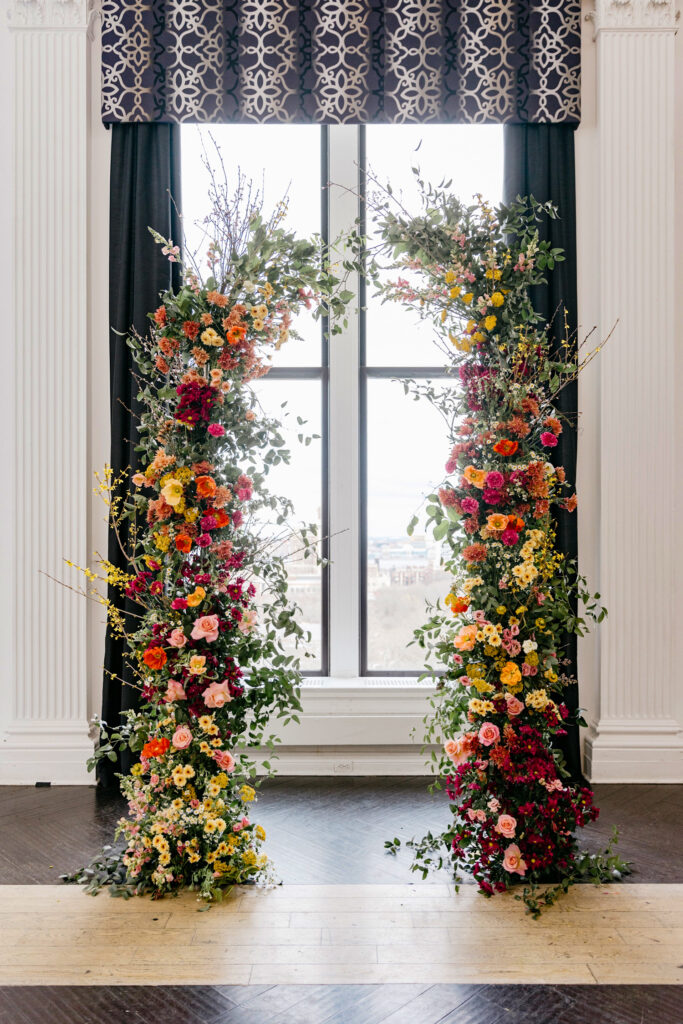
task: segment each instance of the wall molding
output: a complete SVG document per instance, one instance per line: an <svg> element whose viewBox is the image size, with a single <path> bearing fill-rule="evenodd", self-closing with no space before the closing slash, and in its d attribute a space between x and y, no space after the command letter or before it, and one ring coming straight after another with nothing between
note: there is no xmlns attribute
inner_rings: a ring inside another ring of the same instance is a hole
<svg viewBox="0 0 683 1024"><path fill-rule="evenodd" d="M402 746L373 749L368 747L336 747L323 746L319 747L276 747L277 760L269 752L257 750L252 752L258 765L268 759L276 769L278 776L337 776L341 777L384 776L408 776L431 777L431 770L427 763L427 755L422 753L418 746Z"/></svg>
<svg viewBox="0 0 683 1024"><path fill-rule="evenodd" d="M674 0L596 0L595 11L586 16L593 21L596 35L601 32L658 31L675 31L678 14Z"/></svg>

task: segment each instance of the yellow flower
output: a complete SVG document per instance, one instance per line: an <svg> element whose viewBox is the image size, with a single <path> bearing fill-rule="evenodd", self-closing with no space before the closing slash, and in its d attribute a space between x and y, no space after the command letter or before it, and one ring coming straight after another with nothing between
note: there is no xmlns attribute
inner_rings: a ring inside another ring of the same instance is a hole
<svg viewBox="0 0 683 1024"><path fill-rule="evenodd" d="M473 297L474 297L472 292L468 292L463 295L462 300L464 304L469 305L472 301Z"/></svg>
<svg viewBox="0 0 683 1024"><path fill-rule="evenodd" d="M516 663L512 661L507 661L500 673L500 680L504 687L511 689L521 683L522 675L520 670Z"/></svg>
<svg viewBox="0 0 683 1024"><path fill-rule="evenodd" d="M540 712L546 709L550 701L545 689L538 689L529 692L526 696L525 700L526 706Z"/></svg>
<svg viewBox="0 0 683 1024"><path fill-rule="evenodd" d="M130 770L132 775L136 776L140 776L142 773L142 766L140 763L136 763Z"/></svg>
<svg viewBox="0 0 683 1024"><path fill-rule="evenodd" d="M497 317L492 314L485 318L484 325L487 331L491 331L495 328L497 321Z"/></svg>
<svg viewBox="0 0 683 1024"><path fill-rule="evenodd" d="M252 850L246 850L242 855L242 860L246 867L252 867L256 865L256 860L257 860L255 852Z"/></svg>
<svg viewBox="0 0 683 1024"><path fill-rule="evenodd" d="M200 655L193 655L190 659L189 670L190 674L197 675L202 675L206 670L206 656Z"/></svg>
<svg viewBox="0 0 683 1024"><path fill-rule="evenodd" d="M532 651L527 654L526 655L525 659L528 664L533 665L538 665L539 659L538 655L536 651Z"/></svg>
<svg viewBox="0 0 683 1024"><path fill-rule="evenodd" d="M484 717L488 714L494 713L495 707L491 701L481 700L477 698L471 698L468 704L468 710L472 713L479 716Z"/></svg>
<svg viewBox="0 0 683 1024"><path fill-rule="evenodd" d="M250 802L254 800L255 796L255 790L251 787L245 784L239 790L240 798L245 802Z"/></svg>
<svg viewBox="0 0 683 1024"><path fill-rule="evenodd" d="M552 683L557 682L558 678L557 673L553 669L549 669L544 673L544 677Z"/></svg>
<svg viewBox="0 0 683 1024"><path fill-rule="evenodd" d="M449 290L449 298L453 299L457 298L460 294L462 290L460 286L456 286Z"/></svg>
<svg viewBox="0 0 683 1024"><path fill-rule="evenodd" d="M252 325L255 331L262 331L264 328L264 323L262 319L258 318L254 318L252 321Z"/></svg>
<svg viewBox="0 0 683 1024"><path fill-rule="evenodd" d="M488 269L485 273L485 277L489 279L499 280L502 275L502 270L496 268L494 269Z"/></svg>
<svg viewBox="0 0 683 1024"><path fill-rule="evenodd" d="M161 490L161 494L167 504L173 507L177 506L183 496L183 485L179 479L171 478Z"/></svg>
<svg viewBox="0 0 683 1024"><path fill-rule="evenodd" d="M165 552L169 549L170 543L170 537L159 533L154 533L153 535L156 546L161 552Z"/></svg>
<svg viewBox="0 0 683 1024"><path fill-rule="evenodd" d="M497 614L501 615L505 614L506 610L506 606L502 605L498 605L496 609Z"/></svg>
<svg viewBox="0 0 683 1024"><path fill-rule="evenodd" d="M208 715L203 715L198 718L198 725L204 732L208 732L213 723L212 716Z"/></svg>
<svg viewBox="0 0 683 1024"><path fill-rule="evenodd" d="M264 828L260 825L256 825L254 830L256 837L260 840L266 840L266 832Z"/></svg>
<svg viewBox="0 0 683 1024"><path fill-rule="evenodd" d="M495 307L499 307L503 305L504 301L504 297L502 293L496 290L491 296L491 304Z"/></svg>
<svg viewBox="0 0 683 1024"><path fill-rule="evenodd" d="M444 279L446 284L452 284L456 279L456 273L452 270L448 270L445 275Z"/></svg>
<svg viewBox="0 0 683 1024"><path fill-rule="evenodd" d="M201 335L201 340L204 345L208 347L221 347L223 344L223 340L213 328L207 328Z"/></svg>

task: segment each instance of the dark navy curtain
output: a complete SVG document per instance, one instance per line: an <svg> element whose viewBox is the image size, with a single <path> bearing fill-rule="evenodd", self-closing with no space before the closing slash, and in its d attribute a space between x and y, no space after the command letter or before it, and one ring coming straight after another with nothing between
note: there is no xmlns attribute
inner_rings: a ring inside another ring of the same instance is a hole
<svg viewBox="0 0 683 1024"><path fill-rule="evenodd" d="M535 309L548 321L555 346L559 346L565 337L564 314L565 308L573 346L575 352L578 319L576 275L576 211L574 147L574 125L541 124L505 126L504 200L508 202L518 196L533 196L540 202L552 201L559 210L559 219L545 218L541 226L541 237L550 241L552 246L564 249L566 258L549 275L547 284L534 288L532 298ZM576 451L578 403L577 384L573 382L560 391L558 407L563 419L563 429L558 445L551 453L552 462L565 468L569 482L574 486L576 477ZM558 549L572 559L577 559L577 514L558 510L555 519ZM571 726L561 746L574 781L582 780L578 726ZM565 650L570 662L567 673L576 676L576 636L567 634ZM574 685L566 693L566 702L572 711L578 708L578 686Z"/></svg>
<svg viewBox="0 0 683 1024"><path fill-rule="evenodd" d="M102 0L103 120L114 122L274 122L367 123L371 122L578 123L580 116L580 0L205 0Z"/></svg>
<svg viewBox="0 0 683 1024"><path fill-rule="evenodd" d="M111 440L111 465L115 479L126 469L136 470L139 463L136 451L138 413L136 369L124 337L132 328L144 336L148 327L148 313L156 308L160 291L179 285L178 265L169 263L151 237L147 227L152 226L166 237L179 241L180 166L179 127L167 124L112 125L110 196L110 245L109 268ZM121 712L137 706L137 690L133 687L134 677L125 657L125 643L121 636L108 629L105 651L102 718L111 727L119 724ZM115 773L129 770L131 758L127 751L120 761L99 763L98 782L105 787L116 785ZM108 556L110 561L125 570L127 563L121 547L127 548L128 538L124 522L119 538L110 530ZM135 631L137 620L130 614L137 606L123 598L117 590L110 588L109 597L123 613L126 631Z"/></svg>

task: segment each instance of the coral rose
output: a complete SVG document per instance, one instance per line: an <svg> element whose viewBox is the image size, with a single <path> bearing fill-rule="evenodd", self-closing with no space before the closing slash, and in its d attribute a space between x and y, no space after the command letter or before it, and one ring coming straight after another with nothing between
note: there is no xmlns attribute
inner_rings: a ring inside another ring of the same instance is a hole
<svg viewBox="0 0 683 1024"><path fill-rule="evenodd" d="M524 704L511 693L507 692L504 695L506 700L507 712L511 717L515 717L522 713L524 709Z"/></svg>
<svg viewBox="0 0 683 1024"><path fill-rule="evenodd" d="M188 726L184 725L180 725L176 729L172 739L173 746L177 749L184 749L188 747L192 741L193 738L192 733Z"/></svg>
<svg viewBox="0 0 683 1024"><path fill-rule="evenodd" d="M204 691L203 696L204 701L207 707L214 708L220 708L231 701L231 696L226 682L218 683L214 682Z"/></svg>
<svg viewBox="0 0 683 1024"><path fill-rule="evenodd" d="M191 638L195 640L204 640L208 642L214 641L218 638L219 632L219 620L217 615L200 616L195 622L191 634Z"/></svg>
<svg viewBox="0 0 683 1024"><path fill-rule="evenodd" d="M478 739L483 746L491 746L498 743L500 739L500 730L496 724L489 722L484 722L480 728L478 734Z"/></svg>
<svg viewBox="0 0 683 1024"><path fill-rule="evenodd" d="M500 814L494 829L506 838L514 838L517 823L516 819L512 816L508 814Z"/></svg>
<svg viewBox="0 0 683 1024"><path fill-rule="evenodd" d="M186 700L187 698L184 688L180 682L173 679L169 681L165 695L165 700L171 702L181 700Z"/></svg>
<svg viewBox="0 0 683 1024"><path fill-rule="evenodd" d="M503 863L503 867L506 871L524 876L526 871L526 864L522 858L520 848L515 844L511 844L505 851Z"/></svg>
<svg viewBox="0 0 683 1024"><path fill-rule="evenodd" d="M159 646L154 646L147 649L143 656L143 660L147 667L156 671L161 670L167 661L167 655L163 648Z"/></svg>
<svg viewBox="0 0 683 1024"><path fill-rule="evenodd" d="M228 752L216 751L213 756L217 764L221 769L229 774L234 771L236 763L234 757Z"/></svg>
<svg viewBox="0 0 683 1024"><path fill-rule="evenodd" d="M217 486L213 478L207 475L203 475L201 476L197 476L195 482L197 493L202 497L206 498L213 497L217 491Z"/></svg>

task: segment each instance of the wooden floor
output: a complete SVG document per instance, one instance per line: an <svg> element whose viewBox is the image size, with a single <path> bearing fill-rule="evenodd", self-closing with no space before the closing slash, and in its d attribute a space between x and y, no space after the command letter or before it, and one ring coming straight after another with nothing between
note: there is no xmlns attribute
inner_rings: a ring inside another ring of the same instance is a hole
<svg viewBox="0 0 683 1024"><path fill-rule="evenodd" d="M267 785L254 815L268 828L268 848L286 885L270 891L243 888L222 905L203 912L190 896L158 902L87 897L80 889L55 885L58 875L87 861L110 837L123 805L88 788L0 788L0 1024L294 1024L650 1024L683 1024L683 865L678 851L683 787L597 787L602 819L586 833L587 844L597 850L615 822L622 826L621 852L635 862L636 872L626 885L575 888L569 897L534 923L509 896L486 902L468 885L456 897L444 881L417 882L407 855L391 858L382 851L385 837L417 835L448 820L444 794L429 797L422 779L277 779Z"/></svg>
<svg viewBox="0 0 683 1024"><path fill-rule="evenodd" d="M142 899L116 900L105 894L90 898L76 887L6 886L0 889L0 983L7 985L68 984L76 985L161 984L215 985L508 983L570 985L675 983L683 981L683 885L579 886L538 921L529 918L510 894L487 901L470 886L455 895L447 884L288 886L265 891L247 887L235 890L225 902L206 911L191 894L157 903Z"/></svg>

